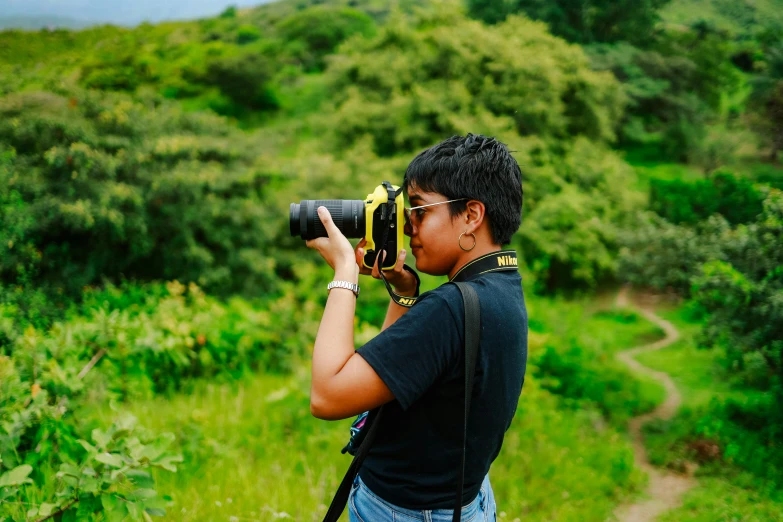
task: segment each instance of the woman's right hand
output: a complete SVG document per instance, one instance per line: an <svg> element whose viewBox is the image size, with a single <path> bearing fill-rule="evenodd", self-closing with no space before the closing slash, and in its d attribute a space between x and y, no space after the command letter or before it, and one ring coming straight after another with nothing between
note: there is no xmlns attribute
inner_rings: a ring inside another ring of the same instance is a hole
<svg viewBox="0 0 783 522"><path fill-rule="evenodd" d="M410 272L403 268L407 253L405 249L401 249L396 264L392 270L385 270L384 273L386 279L398 294L408 296L413 296L416 290L417 281L415 276ZM355 248L356 261L359 268L359 273L363 275L370 275L376 279L381 279L378 267L378 263L381 256L376 256L376 260L372 269L365 267L363 260L365 252L366 239L362 238Z"/></svg>

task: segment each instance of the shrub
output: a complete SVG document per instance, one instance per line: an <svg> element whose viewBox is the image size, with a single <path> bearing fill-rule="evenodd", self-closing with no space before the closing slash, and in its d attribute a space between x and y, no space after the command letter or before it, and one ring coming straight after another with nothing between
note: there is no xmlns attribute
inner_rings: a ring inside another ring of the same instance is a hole
<svg viewBox="0 0 783 522"><path fill-rule="evenodd" d="M783 308L778 304L783 290L783 218L783 193L774 189L764 203L764 211L757 222L747 226L740 226L725 247L727 261L714 260L703 265L701 272L693 281L695 298L710 314L702 342L709 346L716 345L725 349L731 370L736 371L746 383L775 392L778 397L783 397Z"/></svg>
<svg viewBox="0 0 783 522"><path fill-rule="evenodd" d="M372 136L376 152L383 155L419 149L454 134L463 134L468 130L503 136L514 130L522 136L532 135L555 140L581 135L596 141L611 141L614 137L614 127L621 114L624 100L618 84L609 73L597 73L590 70L587 57L577 48L548 34L543 25L516 17L491 28L449 13L438 13L408 25L390 23L371 39L353 41L350 47L341 48L327 70L336 110L329 122L340 144L353 142L366 134Z"/></svg>
<svg viewBox="0 0 783 522"><path fill-rule="evenodd" d="M366 36L372 35L375 31L375 25L372 19L367 14L352 8L329 6L312 6L289 16L280 21L276 27L280 34L286 41L293 55L303 66L307 70L322 70L325 65L325 56L330 54L345 40L355 34Z"/></svg>
<svg viewBox="0 0 783 522"><path fill-rule="evenodd" d="M650 208L673 224L694 225L717 213L722 215L732 225L754 222L761 212L764 193L755 188L753 181L746 178L737 177L727 172L718 172L705 181L689 182L675 179L671 180L654 179L650 181Z"/></svg>
<svg viewBox="0 0 783 522"><path fill-rule="evenodd" d="M268 176L255 166L254 145L219 117L183 112L155 98L149 100L74 91L66 97L47 93L19 93L0 99L0 171L0 219L5 224L0 231L0 281L7 285L23 283L38 288L56 287L70 295L79 295L83 286L124 276L145 279L178 278L225 292L270 288L272 261L266 254L265 229L280 216L267 214L262 203Z"/></svg>

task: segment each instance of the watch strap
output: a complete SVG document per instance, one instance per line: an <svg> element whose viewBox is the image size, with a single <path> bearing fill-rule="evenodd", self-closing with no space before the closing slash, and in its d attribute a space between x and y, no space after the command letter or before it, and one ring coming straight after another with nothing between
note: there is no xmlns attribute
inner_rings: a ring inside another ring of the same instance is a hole
<svg viewBox="0 0 783 522"><path fill-rule="evenodd" d="M327 290L329 291L334 288L342 288L350 290L354 293L357 298L360 291L358 284L352 283L347 281L339 280L335 280L330 282L327 286Z"/></svg>

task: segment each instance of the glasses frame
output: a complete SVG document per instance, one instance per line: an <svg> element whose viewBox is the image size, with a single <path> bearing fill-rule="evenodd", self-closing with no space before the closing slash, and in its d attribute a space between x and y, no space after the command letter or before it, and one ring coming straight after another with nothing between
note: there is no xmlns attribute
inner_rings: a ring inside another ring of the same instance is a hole
<svg viewBox="0 0 783 522"><path fill-rule="evenodd" d="M411 220L411 211L416 210L422 208L440 205L448 203L456 202L461 201L468 201L470 198L460 198L458 199L450 200L446 201L427 204L414 207L404 207L404 214L406 225L412 225Z"/></svg>

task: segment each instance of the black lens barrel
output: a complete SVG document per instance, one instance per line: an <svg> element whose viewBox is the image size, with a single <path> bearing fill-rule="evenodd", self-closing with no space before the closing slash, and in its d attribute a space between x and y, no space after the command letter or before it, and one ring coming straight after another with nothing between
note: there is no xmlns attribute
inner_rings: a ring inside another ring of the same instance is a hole
<svg viewBox="0 0 783 522"><path fill-rule="evenodd" d="M317 213L317 208L323 206L328 209L333 221L339 230L348 238L361 238L365 236L365 204L363 200L302 200L299 204L290 203L289 222L291 236L299 236L305 240L328 236L324 227Z"/></svg>

